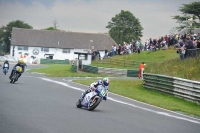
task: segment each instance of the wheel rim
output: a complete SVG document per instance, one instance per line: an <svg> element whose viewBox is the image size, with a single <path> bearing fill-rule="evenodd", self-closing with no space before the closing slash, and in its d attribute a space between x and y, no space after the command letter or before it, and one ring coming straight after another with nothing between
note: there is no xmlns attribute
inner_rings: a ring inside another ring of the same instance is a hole
<svg viewBox="0 0 200 133"><path fill-rule="evenodd" d="M92 106L96 103L96 97L94 100L90 99L93 101L91 101L89 106L91 107Z"/></svg>

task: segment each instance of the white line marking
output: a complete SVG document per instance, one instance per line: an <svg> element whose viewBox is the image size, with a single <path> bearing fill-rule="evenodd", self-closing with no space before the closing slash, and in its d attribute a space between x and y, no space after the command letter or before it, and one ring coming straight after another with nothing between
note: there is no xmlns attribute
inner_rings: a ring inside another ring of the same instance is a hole
<svg viewBox="0 0 200 133"><path fill-rule="evenodd" d="M154 108L158 108L166 111L171 112L175 114L182 115L182 116L187 117L193 119L200 120L200 119L186 115L179 113L169 110L156 106L150 104L135 100L136 99L132 99L121 95L110 92L108 93L110 93L117 96L122 97L126 99L130 100L143 104L154 107ZM87 88L87 85L81 84L76 82L72 82L75 84L82 85L82 86L86 86Z"/></svg>
<svg viewBox="0 0 200 133"><path fill-rule="evenodd" d="M114 98L109 97L108 99L113 101L116 102L127 105L137 108L151 112L158 114L167 116L183 120L198 124L200 124L200 122L198 121L193 120L182 117L172 115L168 113L164 112L155 111L150 109L141 107L136 105L121 101L113 99ZM56 81L50 79L38 77L41 78L43 80L50 82L56 83L70 88L81 91L85 91L84 90L76 87L74 87L62 82Z"/></svg>

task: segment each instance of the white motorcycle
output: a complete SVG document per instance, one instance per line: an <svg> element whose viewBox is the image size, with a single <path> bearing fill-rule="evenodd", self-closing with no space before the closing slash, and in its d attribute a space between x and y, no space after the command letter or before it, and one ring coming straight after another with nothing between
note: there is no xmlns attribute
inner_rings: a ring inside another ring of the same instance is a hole
<svg viewBox="0 0 200 133"><path fill-rule="evenodd" d="M77 107L79 108L84 107L88 109L90 111L94 110L107 95L107 90L104 86L100 85L99 85L97 89L94 91L90 91L92 92L87 93L83 99L82 101L80 98L76 104Z"/></svg>

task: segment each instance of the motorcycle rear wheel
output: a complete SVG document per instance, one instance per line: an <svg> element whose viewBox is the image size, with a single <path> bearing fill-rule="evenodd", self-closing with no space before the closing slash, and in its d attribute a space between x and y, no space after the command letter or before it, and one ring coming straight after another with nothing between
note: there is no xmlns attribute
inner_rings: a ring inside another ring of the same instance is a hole
<svg viewBox="0 0 200 133"><path fill-rule="evenodd" d="M76 104L77 108L81 108L82 107L80 99L79 99Z"/></svg>

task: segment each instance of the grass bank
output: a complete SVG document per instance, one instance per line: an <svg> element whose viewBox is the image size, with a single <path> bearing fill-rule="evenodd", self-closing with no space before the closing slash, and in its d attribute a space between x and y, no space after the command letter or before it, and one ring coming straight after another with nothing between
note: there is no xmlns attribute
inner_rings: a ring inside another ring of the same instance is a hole
<svg viewBox="0 0 200 133"><path fill-rule="evenodd" d="M179 57L175 50L172 48L171 48L167 50L158 50L154 52L148 51L142 51L142 52L138 54L139 53L133 53L129 55L118 55L111 57L112 59L117 61L118 60L124 60L135 61L135 64L138 66L129 67L125 67L118 65L117 65L114 63L102 64L98 63L98 61L97 60L93 61L91 65L94 66L104 67L109 68L113 68L130 69L136 69L138 68L140 63L144 62L148 65L150 63L160 63L174 59L178 59ZM103 59L106 60L110 60L108 57L107 59ZM122 62L123 64L123 61Z"/></svg>
<svg viewBox="0 0 200 133"><path fill-rule="evenodd" d="M142 86L142 81L123 80L124 81L116 80L111 80L111 82L109 86L109 91L113 93L117 94L133 99L146 103L160 107L166 109L170 110L184 114L200 118L200 105L198 105L195 103L178 98L175 97L170 95L155 91L154 90L146 89ZM95 81L96 80L75 80L73 81L79 83L83 84L88 85Z"/></svg>
<svg viewBox="0 0 200 133"><path fill-rule="evenodd" d="M55 64L49 64L45 66L49 66L48 67L37 69L33 69L26 71L29 72L34 72L41 73L45 73L46 76L55 77L103 77L108 75L100 74L86 73L81 71L77 72L72 72L71 69L71 65L67 65Z"/></svg>
<svg viewBox="0 0 200 133"><path fill-rule="evenodd" d="M181 60L178 58L179 59L174 59L160 63L151 63L145 67L145 72L150 73L166 75L171 76L187 79L193 80L200 81L200 58L190 58L185 60Z"/></svg>

